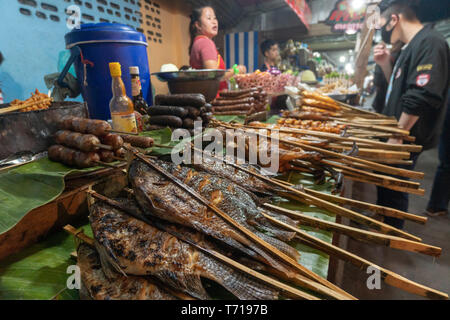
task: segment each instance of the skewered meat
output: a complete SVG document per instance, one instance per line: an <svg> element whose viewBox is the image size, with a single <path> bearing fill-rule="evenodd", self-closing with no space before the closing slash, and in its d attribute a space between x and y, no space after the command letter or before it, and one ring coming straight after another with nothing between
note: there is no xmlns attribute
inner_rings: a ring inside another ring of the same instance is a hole
<svg viewBox="0 0 450 320"><path fill-rule="evenodd" d="M331 121L321 121L303 120L299 120L291 118L282 118L277 121L278 124L283 126L296 128L315 131L327 132L331 133L340 134L343 130L347 127L344 125L337 124Z"/></svg>
<svg viewBox="0 0 450 320"><path fill-rule="evenodd" d="M99 147L98 146L101 142L97 137L91 134L81 134L81 133L64 130L59 130L55 135L55 143L66 146L72 148L77 149L84 152L93 152L98 151Z"/></svg>
<svg viewBox="0 0 450 320"><path fill-rule="evenodd" d="M121 148L115 151L115 156L119 157L120 158L125 158L126 154L126 150L123 148Z"/></svg>
<svg viewBox="0 0 450 320"><path fill-rule="evenodd" d="M18 100L18 99L11 101L10 106L13 107L23 106L28 105L27 107L19 109L20 112L28 112L32 111L48 109L53 101L54 100L47 95L43 93L40 93L37 88L34 93L31 94L31 97L24 101Z"/></svg>
<svg viewBox="0 0 450 320"><path fill-rule="evenodd" d="M94 152L86 153L65 147L61 145L52 145L48 150L48 155L49 159L56 162L60 162L66 165L70 166L74 166L80 168L84 168L95 167L100 159L99 155Z"/></svg>
<svg viewBox="0 0 450 320"><path fill-rule="evenodd" d="M115 161L114 156L115 158L115 153L111 151L105 150L101 150L97 153L99 153L100 159L103 162L110 163Z"/></svg>
<svg viewBox="0 0 450 320"><path fill-rule="evenodd" d="M153 106L149 108L149 115L151 116L164 115L173 115L182 118L186 117L188 114L188 110L182 107L172 106Z"/></svg>
<svg viewBox="0 0 450 320"><path fill-rule="evenodd" d="M111 146L114 149L112 150L117 150L123 147L124 141L122 137L120 135L108 133L107 135L101 137L101 140L103 144Z"/></svg>
<svg viewBox="0 0 450 320"><path fill-rule="evenodd" d="M126 276L116 273L112 270L107 273L113 277L107 278L102 268L108 268L108 266L101 265L100 258L96 250L85 244L81 244L77 251L77 264L80 269L82 287L79 294L84 293L88 296L83 298L98 300L175 300L176 298L151 281L149 277Z"/></svg>
<svg viewBox="0 0 450 320"><path fill-rule="evenodd" d="M106 121L98 120L92 120L84 118L71 117L67 117L62 120L62 127L63 129L77 132L82 133L92 134L99 137L103 136L108 134L110 130L112 130L111 126Z"/></svg>
<svg viewBox="0 0 450 320"><path fill-rule="evenodd" d="M97 249L102 259L102 264L108 263L126 274L147 276L151 275L174 289L182 291L194 297L207 300L209 297L202 285L201 278L207 278L220 284L240 299L274 299L278 297L278 292L254 280L207 255L188 244L179 240L168 233L157 229L118 210L102 203L96 203L90 207L90 217L91 225L96 242ZM204 244L201 235L190 232L192 242Z"/></svg>
<svg viewBox="0 0 450 320"><path fill-rule="evenodd" d="M151 148L153 145L154 141L152 138L148 137L141 136L121 135L121 138L122 136L124 142L128 143L135 147L144 148Z"/></svg>

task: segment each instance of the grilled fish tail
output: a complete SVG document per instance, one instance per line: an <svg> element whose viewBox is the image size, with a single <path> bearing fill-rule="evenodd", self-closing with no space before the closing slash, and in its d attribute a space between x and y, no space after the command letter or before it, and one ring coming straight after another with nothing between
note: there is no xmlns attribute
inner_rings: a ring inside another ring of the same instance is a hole
<svg viewBox="0 0 450 320"><path fill-rule="evenodd" d="M271 300L278 299L279 295L278 291L264 284L254 280L240 272L224 264L206 256L203 259L204 264L203 266L206 272L201 275L220 284L239 299L242 300Z"/></svg>
<svg viewBox="0 0 450 320"><path fill-rule="evenodd" d="M285 243L275 238L273 238L263 233L256 231L255 234L263 240L270 244L296 261L298 261L300 257L300 255L297 250Z"/></svg>

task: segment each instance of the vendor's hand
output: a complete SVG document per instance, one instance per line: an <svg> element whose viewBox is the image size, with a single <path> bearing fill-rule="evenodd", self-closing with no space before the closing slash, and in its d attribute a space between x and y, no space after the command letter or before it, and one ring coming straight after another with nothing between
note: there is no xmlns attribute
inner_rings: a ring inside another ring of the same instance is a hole
<svg viewBox="0 0 450 320"><path fill-rule="evenodd" d="M403 144L403 139L401 138L390 138L387 143L392 144Z"/></svg>
<svg viewBox="0 0 450 320"><path fill-rule="evenodd" d="M374 47L374 60L378 65L383 66L389 65L391 62L391 57L390 52L386 47L385 43L381 43Z"/></svg>

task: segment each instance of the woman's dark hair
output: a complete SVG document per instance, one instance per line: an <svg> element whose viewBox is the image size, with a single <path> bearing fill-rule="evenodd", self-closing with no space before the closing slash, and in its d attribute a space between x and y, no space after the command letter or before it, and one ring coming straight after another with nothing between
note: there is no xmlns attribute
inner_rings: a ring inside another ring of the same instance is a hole
<svg viewBox="0 0 450 320"><path fill-rule="evenodd" d="M195 38L197 35L197 29L195 24L200 21L203 11L206 8L212 7L209 5L206 5L193 9L191 16L190 15L191 20L189 28L190 38L191 38L190 42L189 51L189 55L191 52L192 48Z"/></svg>
<svg viewBox="0 0 450 320"><path fill-rule="evenodd" d="M4 60L4 58L1 52L0 53L0 66L3 62Z"/></svg>

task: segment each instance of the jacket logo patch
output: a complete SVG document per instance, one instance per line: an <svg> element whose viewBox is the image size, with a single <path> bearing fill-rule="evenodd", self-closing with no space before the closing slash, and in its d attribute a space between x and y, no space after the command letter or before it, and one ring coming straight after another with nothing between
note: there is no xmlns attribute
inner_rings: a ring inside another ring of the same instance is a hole
<svg viewBox="0 0 450 320"><path fill-rule="evenodd" d="M399 77L400 79L400 77L402 73L402 69L400 68L399 68L396 74L395 79L396 81Z"/></svg>
<svg viewBox="0 0 450 320"><path fill-rule="evenodd" d="M425 71L429 71L432 70L433 66L433 64L426 64L424 65L419 65L417 68L417 72Z"/></svg>
<svg viewBox="0 0 450 320"><path fill-rule="evenodd" d="M432 77L428 74L422 74L418 76L416 80L416 85L420 87L422 87L426 86L429 82L431 78Z"/></svg>

